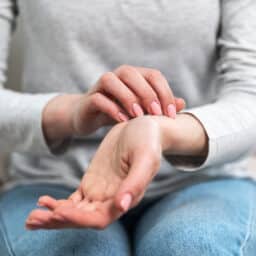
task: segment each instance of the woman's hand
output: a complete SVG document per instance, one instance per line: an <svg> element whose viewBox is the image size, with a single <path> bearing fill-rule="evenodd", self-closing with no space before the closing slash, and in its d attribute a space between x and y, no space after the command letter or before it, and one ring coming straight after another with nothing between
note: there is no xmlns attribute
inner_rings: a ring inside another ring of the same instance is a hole
<svg viewBox="0 0 256 256"><path fill-rule="evenodd" d="M159 168L162 150L162 140L160 128L157 122L149 116L144 116L114 126L106 136L101 144L84 176L78 189L71 196L68 200L56 200L47 196L40 199L39 204L52 210L48 211L38 209L32 212L29 217L27 223L27 227L32 229L41 228L85 227L103 228L108 225L138 203L142 198L148 185L156 174Z"/></svg>
<svg viewBox="0 0 256 256"><path fill-rule="evenodd" d="M103 126L112 124L118 122L126 121L131 118L140 116L144 114L159 115L163 114L170 117L175 118L177 112L183 109L185 105L184 100L179 98L175 98L165 77L158 71L152 69L123 65L112 72L108 72L101 77L93 88L87 93L83 95L62 95L56 97L48 103L43 112L43 128L46 139L50 145L57 141L76 135L80 136L85 136L93 132Z"/></svg>

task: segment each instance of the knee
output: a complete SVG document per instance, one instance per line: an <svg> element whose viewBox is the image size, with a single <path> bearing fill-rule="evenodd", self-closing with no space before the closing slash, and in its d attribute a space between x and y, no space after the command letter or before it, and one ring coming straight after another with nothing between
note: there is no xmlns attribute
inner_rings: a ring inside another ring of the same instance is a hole
<svg viewBox="0 0 256 256"><path fill-rule="evenodd" d="M228 231L224 225L217 225L212 222L213 221L201 219L197 217L185 218L183 220L182 216L177 216L177 218L167 218L154 226L148 233L144 235L138 244L136 251L136 255L141 256L153 256L168 255L172 256L187 255L195 256L202 255L233 255L229 251L231 248L230 242L228 236Z"/></svg>

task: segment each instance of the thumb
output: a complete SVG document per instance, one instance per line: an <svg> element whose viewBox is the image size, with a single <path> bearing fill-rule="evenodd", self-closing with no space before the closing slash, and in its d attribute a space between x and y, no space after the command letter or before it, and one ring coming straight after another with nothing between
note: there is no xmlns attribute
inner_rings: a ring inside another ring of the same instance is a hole
<svg viewBox="0 0 256 256"><path fill-rule="evenodd" d="M145 192L148 185L151 181L155 175L160 166L161 154L159 153L150 154L146 154L144 149L144 153L142 150L141 154L136 154L136 156L132 157L132 161L130 169L127 177L123 180L117 193L115 199L115 204L117 208L123 212L128 211L130 207L132 207L139 203Z"/></svg>

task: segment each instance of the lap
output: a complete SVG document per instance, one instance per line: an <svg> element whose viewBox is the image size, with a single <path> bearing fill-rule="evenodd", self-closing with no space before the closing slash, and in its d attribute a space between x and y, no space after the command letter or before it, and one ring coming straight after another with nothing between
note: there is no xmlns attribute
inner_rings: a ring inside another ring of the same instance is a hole
<svg viewBox="0 0 256 256"><path fill-rule="evenodd" d="M136 225L134 236L135 255L152 255L156 256L161 255L240 255L254 255L256 250L256 184L248 180L227 179L206 182L191 186L166 196L145 211ZM63 256L68 255L129 255L129 243L125 230L120 223L116 222L103 231L99 231L91 229L72 229L48 231L27 231L24 226L25 220L29 212L35 207L38 197L44 194L48 194L58 198L67 197L71 191L63 187L44 185L33 186L21 186L3 194L0 198L0 255L12 256L35 255Z"/></svg>
<svg viewBox="0 0 256 256"><path fill-rule="evenodd" d="M45 230L33 231L26 230L24 225L26 218L31 210L36 207L36 203L39 196L46 194L51 195L57 198L65 198L72 192L68 189L60 186L40 185L33 185L29 186L21 186L13 189L3 194L0 198L0 255L13 256L43 255L54 256L77 255L129 255L129 245L126 233L122 225L117 221L104 230L82 229L76 229L54 230L49 231Z"/></svg>
<svg viewBox="0 0 256 256"><path fill-rule="evenodd" d="M134 240L136 255L152 255L156 256L161 255L170 255L174 256L181 255L243 255L255 255L256 247L256 184L248 180L224 179L220 180L210 181L191 186L166 196L151 207L141 216L136 228Z"/></svg>

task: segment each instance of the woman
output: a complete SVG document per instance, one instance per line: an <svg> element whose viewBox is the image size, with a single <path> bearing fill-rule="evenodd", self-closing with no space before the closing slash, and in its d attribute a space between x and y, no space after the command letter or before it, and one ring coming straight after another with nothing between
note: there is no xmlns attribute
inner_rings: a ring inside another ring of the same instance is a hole
<svg viewBox="0 0 256 256"><path fill-rule="evenodd" d="M256 23L255 18L256 2L252 0L236 1L227 0L215 1L130 1L114 0L105 2L99 1L18 1L2 0L0 4L0 37L1 85L5 80L7 51L16 8L20 12L20 26L24 28L25 54L22 85L23 94L3 89L0 93L0 117L1 151L12 152L8 168L8 180L4 186L0 202L1 220L0 255L239 255L256 255L255 176L247 166L248 152L256 142L256 93ZM174 98L171 88L176 96L184 98L187 104L187 110L176 115L185 106L182 98ZM95 130L107 125L114 125L106 135L107 129ZM39 197L38 205L49 209L33 209ZM24 229L25 220L27 229L38 230L33 232Z"/></svg>

